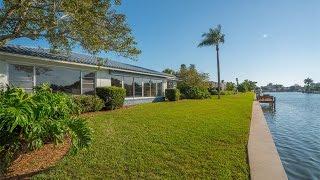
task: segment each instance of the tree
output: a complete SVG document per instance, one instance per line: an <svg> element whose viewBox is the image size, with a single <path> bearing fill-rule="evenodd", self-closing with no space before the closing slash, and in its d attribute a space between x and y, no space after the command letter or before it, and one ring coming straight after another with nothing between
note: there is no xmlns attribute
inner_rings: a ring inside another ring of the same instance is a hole
<svg viewBox="0 0 320 180"><path fill-rule="evenodd" d="M243 81L242 84L245 88L247 91L251 91L255 89L256 87L257 82L251 81L247 79Z"/></svg>
<svg viewBox="0 0 320 180"><path fill-rule="evenodd" d="M178 85L185 84L189 86L199 87L204 88L209 88L209 74L205 73L198 72L198 71L195 66L196 65L191 64L188 68L183 64L182 64L180 69L177 73L176 71L176 75L179 79Z"/></svg>
<svg viewBox="0 0 320 180"><path fill-rule="evenodd" d="M180 91L182 94L186 94L186 90L192 87L193 88L198 88L207 90L210 87L209 82L209 76L207 73L203 73L199 72L198 71L195 66L196 65L191 65L188 67L187 68L185 64L182 64L179 71L177 72L176 73L176 77L177 76L179 80L177 86L177 87Z"/></svg>
<svg viewBox="0 0 320 180"><path fill-rule="evenodd" d="M238 85L237 88L238 92L247 92L248 90L246 86L242 83Z"/></svg>
<svg viewBox="0 0 320 180"><path fill-rule="evenodd" d="M161 72L165 73L170 74L172 75L175 75L176 73L173 69L167 68Z"/></svg>
<svg viewBox="0 0 320 180"><path fill-rule="evenodd" d="M221 25L218 25L218 26L212 29L213 28L210 28L208 33L205 33L201 36L204 38L198 46L198 47L211 46L215 46L216 50L217 61L217 65L218 83L218 99L220 99L220 70L219 53L219 45L224 43L224 39L225 35L222 33L221 29Z"/></svg>
<svg viewBox="0 0 320 180"><path fill-rule="evenodd" d="M226 85L226 90L229 91L234 91L235 89L235 83L231 82L227 82Z"/></svg>
<svg viewBox="0 0 320 180"><path fill-rule="evenodd" d="M247 79L245 80L240 84L238 85L237 90L240 92L245 92L254 90L256 87L257 82L251 81Z"/></svg>
<svg viewBox="0 0 320 180"><path fill-rule="evenodd" d="M76 45L80 45L91 54L94 54L102 51L115 53L124 57L135 58L141 52L136 47L136 43L126 22L125 14L117 13L114 8L120 4L120 0L88 0L84 1L66 0L3 0L3 5L0 9L0 46L3 46L13 39L20 38L28 38L33 40L40 39L46 39L50 45L52 51L61 50L65 50L69 51Z"/></svg>
<svg viewBox="0 0 320 180"><path fill-rule="evenodd" d="M313 80L310 78L305 79L304 81L306 88L307 92L311 91L310 90L311 84L312 86Z"/></svg>

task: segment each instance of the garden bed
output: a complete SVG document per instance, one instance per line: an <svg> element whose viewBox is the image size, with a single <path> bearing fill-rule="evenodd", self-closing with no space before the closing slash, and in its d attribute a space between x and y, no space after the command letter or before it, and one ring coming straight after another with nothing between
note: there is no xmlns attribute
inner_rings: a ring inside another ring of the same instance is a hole
<svg viewBox="0 0 320 180"><path fill-rule="evenodd" d="M67 154L70 148L70 144L71 142L70 138L66 138L64 142L55 146L53 143L45 144L41 149L25 153L20 154L17 159L12 162L5 176L5 178L24 178L29 177L35 174L43 171L48 169L48 168L52 167Z"/></svg>

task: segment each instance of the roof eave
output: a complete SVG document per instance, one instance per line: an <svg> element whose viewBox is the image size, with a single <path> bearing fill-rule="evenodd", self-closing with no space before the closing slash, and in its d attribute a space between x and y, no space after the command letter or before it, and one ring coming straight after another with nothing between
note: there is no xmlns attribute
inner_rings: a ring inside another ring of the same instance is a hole
<svg viewBox="0 0 320 180"><path fill-rule="evenodd" d="M148 75L153 76L167 78L171 79L176 77L162 75L150 73L143 72L130 70L123 69L110 67L94 65L87 64L74 62L58 60L56 59L43 58L43 57L32 56L19 54L6 52L0 51L0 55L5 55L12 56L21 57L34 59L46 61L59 63L64 64L76 65L81 66L95 68L100 68L106 70L112 70L126 72L138 74Z"/></svg>

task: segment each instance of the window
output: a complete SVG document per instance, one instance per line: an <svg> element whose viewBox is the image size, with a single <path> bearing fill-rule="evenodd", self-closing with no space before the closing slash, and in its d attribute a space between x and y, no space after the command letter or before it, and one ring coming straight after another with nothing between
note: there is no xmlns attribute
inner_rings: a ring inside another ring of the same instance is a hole
<svg viewBox="0 0 320 180"><path fill-rule="evenodd" d="M54 92L60 91L62 92L74 94L80 94L81 92L80 87L81 89L80 83L81 85L80 78L80 71L63 68L54 68L40 67L36 67L36 77L37 85L40 85L44 83L49 83ZM89 89L90 87L88 83L84 86ZM89 78L88 81L86 82L89 82Z"/></svg>
<svg viewBox="0 0 320 180"><path fill-rule="evenodd" d="M122 76L111 76L111 86L121 87L122 89Z"/></svg>
<svg viewBox="0 0 320 180"><path fill-rule="evenodd" d="M134 90L135 96L136 97L142 97L142 79L140 78L134 78L134 84L135 92Z"/></svg>
<svg viewBox="0 0 320 180"><path fill-rule="evenodd" d="M123 77L124 88L126 89L126 97L133 97L133 77Z"/></svg>
<svg viewBox="0 0 320 180"><path fill-rule="evenodd" d="M82 72L82 94L88 94L92 95L95 94L95 73L93 72Z"/></svg>
<svg viewBox="0 0 320 180"><path fill-rule="evenodd" d="M151 92L150 89L151 91L150 83L150 79L143 79L144 89L144 97L150 97L151 96Z"/></svg>
<svg viewBox="0 0 320 180"><path fill-rule="evenodd" d="M15 87L19 87L25 89L26 92L32 92L33 90L34 83L34 79L33 66L15 65L10 64L9 67L9 84Z"/></svg>
<svg viewBox="0 0 320 180"><path fill-rule="evenodd" d="M154 97L156 96L156 87L157 85L156 80L151 80L151 96Z"/></svg>
<svg viewBox="0 0 320 180"><path fill-rule="evenodd" d="M162 81L161 80L157 80L157 96L163 96L162 87Z"/></svg>

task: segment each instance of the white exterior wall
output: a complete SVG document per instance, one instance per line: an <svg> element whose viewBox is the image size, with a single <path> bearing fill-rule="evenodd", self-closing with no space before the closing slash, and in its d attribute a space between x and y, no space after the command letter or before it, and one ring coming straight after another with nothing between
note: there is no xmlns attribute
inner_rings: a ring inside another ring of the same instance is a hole
<svg viewBox="0 0 320 180"><path fill-rule="evenodd" d="M96 87L102 87L111 86L111 76L109 71L102 70L104 71L98 71L96 74Z"/></svg>
<svg viewBox="0 0 320 180"><path fill-rule="evenodd" d="M167 80L163 80L162 83L162 90L164 97L165 95L165 89L167 89Z"/></svg>
<svg viewBox="0 0 320 180"><path fill-rule="evenodd" d="M8 83L8 64L6 62L2 61L2 57L0 54L0 89L4 88Z"/></svg>

